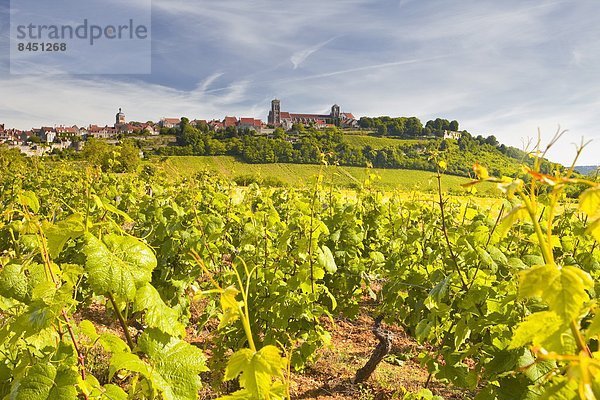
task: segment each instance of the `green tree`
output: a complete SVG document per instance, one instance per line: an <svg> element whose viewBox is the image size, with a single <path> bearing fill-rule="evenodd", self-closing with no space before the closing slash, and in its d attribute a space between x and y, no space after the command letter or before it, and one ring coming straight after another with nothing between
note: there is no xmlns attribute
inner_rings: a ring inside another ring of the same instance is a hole
<svg viewBox="0 0 600 400"><path fill-rule="evenodd" d="M189 119L185 117L181 117L179 125L179 131L182 132L185 130L186 126L189 126Z"/></svg>
<svg viewBox="0 0 600 400"><path fill-rule="evenodd" d="M303 133L305 132L305 128L303 124L293 124L292 127L292 131L295 131L299 133Z"/></svg>
<svg viewBox="0 0 600 400"><path fill-rule="evenodd" d="M85 143L82 153L83 158L85 159L93 165L101 167L106 164L109 154L111 150L111 146L107 142L103 140L94 138L89 138Z"/></svg>
<svg viewBox="0 0 600 400"><path fill-rule="evenodd" d="M276 139L284 139L287 137L286 133L284 129L280 127L278 127L274 130L273 135L273 137Z"/></svg>
<svg viewBox="0 0 600 400"><path fill-rule="evenodd" d="M405 129L404 131L406 135L411 136L420 136L423 130L423 126L421 122L418 118L414 117L410 117L406 119L405 124Z"/></svg>
<svg viewBox="0 0 600 400"><path fill-rule="evenodd" d="M485 139L485 143L489 144L490 145L495 147L499 145L499 143L495 136L494 135L490 135Z"/></svg>
<svg viewBox="0 0 600 400"><path fill-rule="evenodd" d="M140 155L140 149L134 145L131 141L125 141L118 150L118 154L117 159L119 167L117 167L115 172L131 172L135 171L140 164L141 160Z"/></svg>
<svg viewBox="0 0 600 400"><path fill-rule="evenodd" d="M189 124L184 124L183 129L178 137L178 141L180 145L187 146L191 146L194 148L198 148L203 145L203 136L202 132L193 126Z"/></svg>

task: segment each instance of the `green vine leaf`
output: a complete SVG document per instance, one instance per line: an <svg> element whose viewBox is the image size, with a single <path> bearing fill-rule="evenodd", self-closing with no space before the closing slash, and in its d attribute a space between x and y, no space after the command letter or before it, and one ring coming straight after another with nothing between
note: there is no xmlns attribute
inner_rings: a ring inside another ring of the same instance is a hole
<svg viewBox="0 0 600 400"><path fill-rule="evenodd" d="M22 265L14 264L10 264L5 266L0 272L0 296L14 299L21 302L26 302L29 296L28 279L24 272L24 269Z"/></svg>
<svg viewBox="0 0 600 400"><path fill-rule="evenodd" d="M600 187L592 187L582 192L579 198L579 209L584 212L591 217L597 217L600 213Z"/></svg>
<svg viewBox="0 0 600 400"><path fill-rule="evenodd" d="M595 186L586 190L579 196L579 209L588 215L590 221L587 228L587 232L593 236L596 240L600 241L600 187Z"/></svg>
<svg viewBox="0 0 600 400"><path fill-rule="evenodd" d="M18 264L7 264L0 272L0 296L13 299L25 303L31 301L32 297L39 298L41 297L34 292L40 293L42 286L51 286L51 296L56 291L56 287L48 281L48 285L44 285L46 281L46 274L44 266L36 263L25 266ZM53 272L59 272L57 269L53 269Z"/></svg>
<svg viewBox="0 0 600 400"><path fill-rule="evenodd" d="M141 359L138 355L125 351L115 352L112 356L110 360L109 375L109 379L112 379L117 372L123 370L130 372L136 372L148 378L152 376L151 367Z"/></svg>
<svg viewBox="0 0 600 400"><path fill-rule="evenodd" d="M136 297L134 303L134 311L137 312L145 311L144 320L149 327L157 328L166 333L173 336L181 337L185 337L185 325L180 322L178 312L169 307L165 304L157 290L150 284L146 284L137 290Z"/></svg>
<svg viewBox="0 0 600 400"><path fill-rule="evenodd" d="M79 237L85 233L83 217L79 212L68 217L64 220L54 224L47 222L43 223L43 230L47 240L48 252L53 259L57 258L63 249L68 240Z"/></svg>
<svg viewBox="0 0 600 400"><path fill-rule="evenodd" d="M281 356L278 348L269 344L256 352L246 348L237 351L230 358L227 365L224 379L229 380L234 379L239 376L240 383L243 389L230 396L221 397L221 400L231 400L240 398L255 399L260 399L277 398L281 395L279 392L279 385L273 383L273 378L283 378L283 372L286 368L287 360ZM239 397L244 395L247 397Z"/></svg>
<svg viewBox="0 0 600 400"><path fill-rule="evenodd" d="M230 323L238 319L240 315L240 305L244 303L242 303L237 300L236 297L240 291L234 286L229 286L221 292L220 299L221 306L222 310L222 314L218 328L221 329L226 326Z"/></svg>
<svg viewBox="0 0 600 400"><path fill-rule="evenodd" d="M589 300L589 296L586 291L593 288L594 282L588 273L576 267L568 266L561 268L555 265L534 266L533 267L520 273L520 281L519 292L521 297L539 297L561 318L565 321L569 321L579 316L585 302Z"/></svg>
<svg viewBox="0 0 600 400"><path fill-rule="evenodd" d="M209 370L205 364L206 359L202 351L196 347L184 341L168 335L156 329L148 329L139 337L138 348L149 357L149 377L154 387L158 389L166 400L178 400L197 399L197 394L202 385L199 373Z"/></svg>
<svg viewBox="0 0 600 400"><path fill-rule="evenodd" d="M569 332L569 325L563 321L559 315L552 311L544 311L529 315L525 320L518 325L513 335L509 348L511 349L523 347L529 344L546 349L546 350L560 352L566 350L571 350L575 348L574 340Z"/></svg>
<svg viewBox="0 0 600 400"><path fill-rule="evenodd" d="M38 213L40 207L40 203L38 198L33 191L24 191L17 196L21 205L27 207L34 213Z"/></svg>
<svg viewBox="0 0 600 400"><path fill-rule="evenodd" d="M158 263L153 252L146 244L135 238L128 236L121 236L114 234L105 235L101 241L91 234L87 234L84 252L87 257L85 268L88 274L88 281L95 292L99 294L111 293L130 301L134 300L137 289L150 281L152 277L152 272Z"/></svg>
<svg viewBox="0 0 600 400"><path fill-rule="evenodd" d="M47 330L53 331L52 326L56 324L62 310L73 302L72 295L72 287L67 284L57 289L51 282L44 282L34 288L32 300L23 313L18 316L14 321L13 330L15 334L14 339L18 338L22 335L26 338L43 333ZM49 339L52 335L43 335Z"/></svg>
<svg viewBox="0 0 600 400"><path fill-rule="evenodd" d="M119 386L112 384L107 384L102 386L94 376L88 373L85 380L80 380L79 387L88 397L97 400L127 400L129 395Z"/></svg>
<svg viewBox="0 0 600 400"><path fill-rule="evenodd" d="M78 382L78 374L77 370L61 366L57 368L53 365L49 363L39 364L32 366L26 376L20 381L13 385L13 389L10 395L10 399L19 400L77 400L77 395L76 385Z"/></svg>
<svg viewBox="0 0 600 400"><path fill-rule="evenodd" d="M427 296L424 301L424 305L431 310L437 308L442 302L448 292L448 288L450 284L451 280L450 276L443 279L434 287L430 290Z"/></svg>
<svg viewBox="0 0 600 400"><path fill-rule="evenodd" d="M337 266L333 255L331 251L327 246L323 245L318 249L318 253L317 262L327 273L332 274L337 271Z"/></svg>

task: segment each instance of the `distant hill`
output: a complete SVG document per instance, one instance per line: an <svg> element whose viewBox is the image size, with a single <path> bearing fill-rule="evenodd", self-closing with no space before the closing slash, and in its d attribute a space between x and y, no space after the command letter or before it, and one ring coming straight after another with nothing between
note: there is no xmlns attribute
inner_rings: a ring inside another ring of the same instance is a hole
<svg viewBox="0 0 600 400"><path fill-rule="evenodd" d="M447 173L463 176L472 176L472 167L476 163L486 166L492 176L515 176L521 173L523 164L532 164L532 159L524 152L516 148L499 144L495 138L472 137L469 133L464 133L461 139L457 140L452 139L444 140L440 138L418 139L403 139L399 138L352 135L343 135L343 141L349 148L345 152L351 151L367 157L375 168L396 168L426 170L435 170L435 164L431 160L431 154L437 152L439 159L445 161L447 165ZM552 171L553 165L546 160L543 164L542 171L547 172Z"/></svg>
<svg viewBox="0 0 600 400"><path fill-rule="evenodd" d="M588 175L592 173L593 173L600 168L600 166L578 166L574 169L578 172L584 175Z"/></svg>
<svg viewBox="0 0 600 400"><path fill-rule="evenodd" d="M249 164L324 164L363 168L367 166L384 169L398 169L436 171L440 160L444 162L446 174L468 177L473 175L473 165L478 163L486 167L493 177L522 175L522 164L533 165L533 160L523 151L500 143L493 135L486 138L479 135L475 137L465 131L459 133L459 138L444 138L445 131L436 130L422 136L423 128L412 119L390 119L386 135L380 134L381 129L370 135L345 134L344 130L333 127L319 129L295 124L289 132L277 127L271 134L259 134L248 131L239 132L234 129L216 132L187 125L177 137L177 146L162 146L146 150L162 156L215 156L228 155ZM555 167L545 159L541 166L542 173L550 173ZM406 125L411 129L406 132Z"/></svg>

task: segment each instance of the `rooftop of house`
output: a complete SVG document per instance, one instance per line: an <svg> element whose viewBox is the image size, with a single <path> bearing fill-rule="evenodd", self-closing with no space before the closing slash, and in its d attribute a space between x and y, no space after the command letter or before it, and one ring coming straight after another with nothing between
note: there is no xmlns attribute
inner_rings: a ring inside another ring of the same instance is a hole
<svg viewBox="0 0 600 400"><path fill-rule="evenodd" d="M290 117L292 118L296 118L315 119L324 119L332 117L329 115L315 114L297 113L289 113Z"/></svg>
<svg viewBox="0 0 600 400"><path fill-rule="evenodd" d="M238 122L238 119L235 117L226 116L223 121L223 123L225 127L236 126Z"/></svg>
<svg viewBox="0 0 600 400"><path fill-rule="evenodd" d="M58 126L60 127L56 127L55 130L58 133L78 133L79 129L78 130L77 126L68 127L62 126Z"/></svg>

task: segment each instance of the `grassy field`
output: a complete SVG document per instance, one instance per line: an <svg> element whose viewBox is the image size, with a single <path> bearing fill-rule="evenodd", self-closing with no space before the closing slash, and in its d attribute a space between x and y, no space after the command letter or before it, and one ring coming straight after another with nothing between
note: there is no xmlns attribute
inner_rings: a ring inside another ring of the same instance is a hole
<svg viewBox="0 0 600 400"><path fill-rule="evenodd" d="M362 135L344 135L343 141L353 147L360 148L367 146L369 146L374 149L380 149L386 147L393 147L410 145L420 143L424 140L415 139L403 140L399 139L378 137Z"/></svg>
<svg viewBox="0 0 600 400"><path fill-rule="evenodd" d="M346 167L292 164L249 164L237 161L234 157L222 156L186 156L184 157L170 157L163 161L155 161L165 168L168 173L184 176L191 176L198 172L206 170L214 171L227 178L252 177L262 181L300 187L315 181L317 176L322 172L325 183L332 183L337 186L352 188L360 187L370 175L374 185L385 190L396 190L429 192L437 190L437 183L434 173L425 171L392 169L369 169L357 167ZM467 193L460 185L469 181L465 178L454 176L443 176L442 181L443 188L455 194ZM492 193L496 190L489 185L481 188L486 192Z"/></svg>

